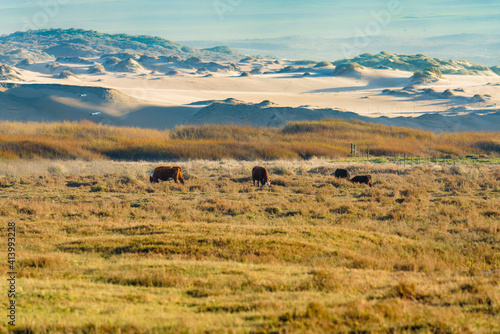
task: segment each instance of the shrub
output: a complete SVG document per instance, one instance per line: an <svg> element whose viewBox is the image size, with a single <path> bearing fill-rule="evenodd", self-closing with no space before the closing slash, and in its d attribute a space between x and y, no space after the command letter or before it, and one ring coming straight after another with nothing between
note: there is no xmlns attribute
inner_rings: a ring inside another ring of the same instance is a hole
<svg viewBox="0 0 500 334"><path fill-rule="evenodd" d="M364 69L364 67L354 62L350 62L352 63L346 63L337 65L333 73L333 76L338 76L351 73L357 71Z"/></svg>
<svg viewBox="0 0 500 334"><path fill-rule="evenodd" d="M314 67L318 68L321 67L325 67L332 66L332 63L328 61L321 61L317 63Z"/></svg>

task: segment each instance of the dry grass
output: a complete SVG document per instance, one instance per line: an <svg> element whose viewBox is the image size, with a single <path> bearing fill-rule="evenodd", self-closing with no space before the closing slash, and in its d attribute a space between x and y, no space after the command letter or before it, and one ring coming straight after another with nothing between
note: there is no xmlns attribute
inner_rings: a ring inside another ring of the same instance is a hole
<svg viewBox="0 0 500 334"><path fill-rule="evenodd" d="M89 122L75 123L28 123L0 122L0 159L31 159L35 158L54 159L77 159L90 160L105 158L134 161L142 160L155 161L159 160L234 159L244 160L309 159L313 157L344 158L349 156L351 143L356 144L359 155L365 155L368 150L372 157L383 156L410 155L414 156L455 158L469 155L476 156L497 156L500 152L500 132L456 133L435 134L427 131L365 123L357 121L326 120L318 122L290 122L281 129L215 125L189 126L180 126L171 131L161 131L135 128L113 127Z"/></svg>
<svg viewBox="0 0 500 334"><path fill-rule="evenodd" d="M18 314L17 330L28 332L132 333L179 332L403 332L490 333L499 331L500 297L500 179L497 165L417 166L405 169L398 165L340 164L318 158L305 161L246 162L233 160L179 162L185 173L186 185L178 185L172 182L148 185L148 172L158 164L108 161L3 160L0 164L1 201L0 216L2 235L6 234L7 221L15 221L17 225ZM336 179L331 175L337 167L348 167L353 175L372 174L374 188ZM268 167L273 184L263 188L251 187L250 170L257 163ZM1 250L7 249L4 236L0 241Z"/></svg>

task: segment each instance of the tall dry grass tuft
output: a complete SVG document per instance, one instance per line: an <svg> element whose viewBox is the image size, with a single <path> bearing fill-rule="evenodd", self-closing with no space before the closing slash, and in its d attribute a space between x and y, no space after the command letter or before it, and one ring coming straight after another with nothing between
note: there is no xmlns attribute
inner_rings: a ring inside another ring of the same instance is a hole
<svg viewBox="0 0 500 334"><path fill-rule="evenodd" d="M28 258L23 259L19 261L19 267L24 268L28 267L37 269L44 268L56 268L61 267L67 264L65 260L61 256L61 255L56 253L54 254L39 255Z"/></svg>

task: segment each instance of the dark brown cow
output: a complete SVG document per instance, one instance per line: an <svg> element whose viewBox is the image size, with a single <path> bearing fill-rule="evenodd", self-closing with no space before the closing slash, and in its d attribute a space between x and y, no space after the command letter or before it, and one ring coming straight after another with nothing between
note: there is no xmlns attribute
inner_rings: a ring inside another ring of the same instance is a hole
<svg viewBox="0 0 500 334"><path fill-rule="evenodd" d="M173 179L177 183L180 181L184 185L184 179L182 175L182 171L181 167L175 166L161 166L154 169L154 171L150 173L150 184L154 183L158 183L161 181L167 181Z"/></svg>
<svg viewBox="0 0 500 334"><path fill-rule="evenodd" d="M371 188L372 186L372 180L371 175L359 175L361 176L356 176L351 179L350 181L354 183L361 183L368 184Z"/></svg>
<svg viewBox="0 0 500 334"><path fill-rule="evenodd" d="M350 178L350 174L348 170L346 169L336 169L335 173L335 177L338 178L345 178L349 179Z"/></svg>
<svg viewBox="0 0 500 334"><path fill-rule="evenodd" d="M257 181L257 186L259 186L259 181L261 184L261 186L268 185L270 185L271 181L269 178L268 170L264 167L259 166L255 166L252 170L252 174L253 184L255 187L255 181Z"/></svg>

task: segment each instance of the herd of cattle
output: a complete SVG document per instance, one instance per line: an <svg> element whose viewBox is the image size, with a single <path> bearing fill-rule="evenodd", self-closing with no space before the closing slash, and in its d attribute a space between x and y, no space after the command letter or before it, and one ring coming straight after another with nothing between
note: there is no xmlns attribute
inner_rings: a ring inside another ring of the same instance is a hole
<svg viewBox="0 0 500 334"><path fill-rule="evenodd" d="M182 168L178 166L161 166L154 169L150 174L150 184L162 181L174 180L175 182L184 184L184 179L182 175ZM265 185L270 185L271 181L269 177L269 174L266 168L261 166L255 166L252 170L252 175L253 185L255 186L257 181L257 188L260 182L261 187ZM345 178L354 183L359 183L366 184L372 187L372 180L371 175L361 175L350 178L350 174L348 170L344 169L337 169L335 172L335 177L340 178Z"/></svg>

